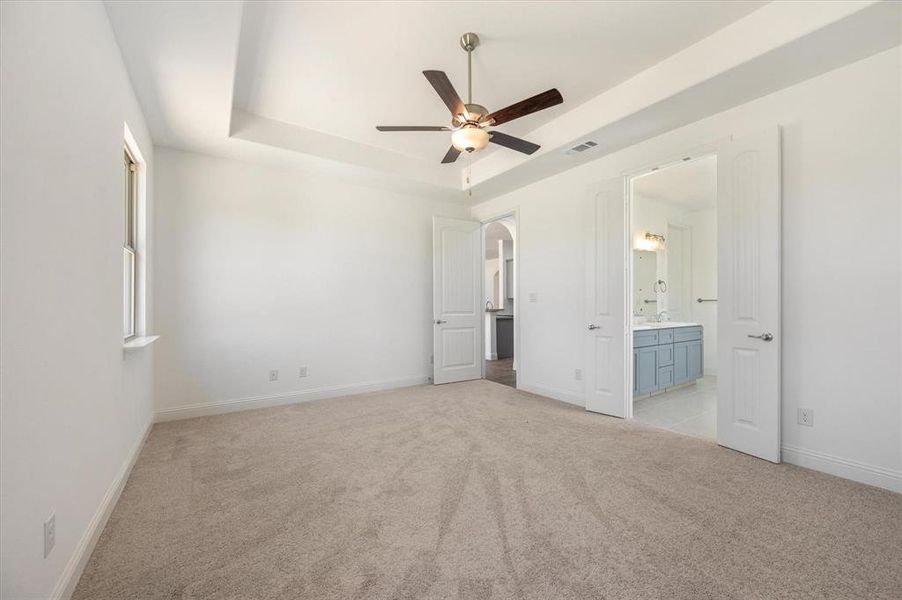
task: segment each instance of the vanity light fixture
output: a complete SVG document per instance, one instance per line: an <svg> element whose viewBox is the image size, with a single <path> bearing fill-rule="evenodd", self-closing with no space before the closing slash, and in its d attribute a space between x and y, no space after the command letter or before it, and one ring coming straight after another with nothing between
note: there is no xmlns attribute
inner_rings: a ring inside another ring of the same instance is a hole
<svg viewBox="0 0 902 600"><path fill-rule="evenodd" d="M652 249L657 250L663 249L665 241L665 236L646 232L645 239L648 244Z"/></svg>
<svg viewBox="0 0 902 600"><path fill-rule="evenodd" d="M636 241L635 246L635 250L656 251L664 249L665 239L663 235L646 232L643 238Z"/></svg>

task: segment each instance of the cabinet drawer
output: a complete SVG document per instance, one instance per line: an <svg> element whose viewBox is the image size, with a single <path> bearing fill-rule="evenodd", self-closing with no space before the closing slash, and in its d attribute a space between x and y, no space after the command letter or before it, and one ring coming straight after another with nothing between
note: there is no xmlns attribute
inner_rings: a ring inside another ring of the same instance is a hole
<svg viewBox="0 0 902 600"><path fill-rule="evenodd" d="M634 333L634 337L633 344L634 348L654 346L658 345L658 331L639 331Z"/></svg>
<svg viewBox="0 0 902 600"><path fill-rule="evenodd" d="M657 387L660 389L673 385L674 379L674 375L673 366L658 367Z"/></svg>
<svg viewBox="0 0 902 600"><path fill-rule="evenodd" d="M674 340L674 329L666 329L658 331L658 344L671 344Z"/></svg>
<svg viewBox="0 0 902 600"><path fill-rule="evenodd" d="M698 340L702 340L702 327L682 327L673 329L673 342L682 342Z"/></svg>
<svg viewBox="0 0 902 600"><path fill-rule="evenodd" d="M674 347L671 343L667 345L659 345L657 348L657 364L659 367L673 365L674 359Z"/></svg>

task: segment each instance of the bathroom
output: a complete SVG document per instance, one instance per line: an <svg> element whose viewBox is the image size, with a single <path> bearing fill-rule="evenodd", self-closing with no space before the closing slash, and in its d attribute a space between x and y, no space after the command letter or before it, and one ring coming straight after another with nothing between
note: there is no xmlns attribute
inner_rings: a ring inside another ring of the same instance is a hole
<svg viewBox="0 0 902 600"><path fill-rule="evenodd" d="M637 421L696 437L716 440L717 380L717 239L716 156L710 155L660 168L631 181L632 299L632 336L633 416Z"/></svg>

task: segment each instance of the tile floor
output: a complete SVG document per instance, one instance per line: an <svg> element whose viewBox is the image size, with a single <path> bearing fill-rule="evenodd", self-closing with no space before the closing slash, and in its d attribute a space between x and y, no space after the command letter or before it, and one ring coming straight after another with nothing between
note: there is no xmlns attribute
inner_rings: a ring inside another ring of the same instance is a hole
<svg viewBox="0 0 902 600"><path fill-rule="evenodd" d="M634 418L638 421L657 427L702 438L716 440L716 376L708 375L699 380L693 385L653 396L634 399Z"/></svg>

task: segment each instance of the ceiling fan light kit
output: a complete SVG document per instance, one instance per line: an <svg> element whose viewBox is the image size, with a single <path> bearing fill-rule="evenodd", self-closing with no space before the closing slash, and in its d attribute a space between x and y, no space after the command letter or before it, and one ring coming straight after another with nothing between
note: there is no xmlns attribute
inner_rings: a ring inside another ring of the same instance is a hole
<svg viewBox="0 0 902 600"><path fill-rule="evenodd" d="M450 127L436 126L376 126L379 131L451 131L451 146L441 163L454 163L462 152L477 152L492 143L530 155L539 149L539 145L496 131L487 129L562 103L563 99L557 89L552 89L492 113L483 106L472 102L472 52L479 46L479 38L477 34L469 32L462 35L459 41L461 48L468 53L468 102L464 104L445 73L441 71L427 70L423 73L450 111L452 116Z"/></svg>
<svg viewBox="0 0 902 600"><path fill-rule="evenodd" d="M451 136L452 145L457 149L461 151L465 151L469 153L483 149L489 143L489 134L483 129L477 126L467 124L453 132Z"/></svg>

